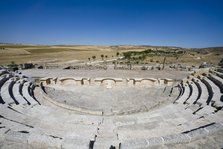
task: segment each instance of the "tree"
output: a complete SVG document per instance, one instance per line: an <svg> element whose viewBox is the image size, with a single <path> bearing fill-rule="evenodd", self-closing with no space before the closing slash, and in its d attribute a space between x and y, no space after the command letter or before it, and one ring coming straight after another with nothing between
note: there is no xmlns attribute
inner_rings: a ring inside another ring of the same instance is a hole
<svg viewBox="0 0 223 149"><path fill-rule="evenodd" d="M131 57L131 52L124 52L123 54L125 58L126 59L130 59Z"/></svg>
<svg viewBox="0 0 223 149"><path fill-rule="evenodd" d="M102 53L101 56L102 60L104 60L104 55Z"/></svg>
<svg viewBox="0 0 223 149"><path fill-rule="evenodd" d="M92 56L92 59L95 60L96 58L96 56Z"/></svg>
<svg viewBox="0 0 223 149"><path fill-rule="evenodd" d="M15 65L15 62L13 61L11 61L11 65L15 66L13 65Z"/></svg>
<svg viewBox="0 0 223 149"><path fill-rule="evenodd" d="M118 51L116 54L117 58L120 54Z"/></svg>
<svg viewBox="0 0 223 149"><path fill-rule="evenodd" d="M89 62L91 58L88 58Z"/></svg>
<svg viewBox="0 0 223 149"><path fill-rule="evenodd" d="M164 69L166 60L166 56L165 55L163 62L162 71Z"/></svg>
<svg viewBox="0 0 223 149"><path fill-rule="evenodd" d="M106 60L108 57L106 54L105 56Z"/></svg>
<svg viewBox="0 0 223 149"><path fill-rule="evenodd" d="M10 70L14 71L18 70L18 65L13 61L10 62L12 63L8 65L10 69Z"/></svg>

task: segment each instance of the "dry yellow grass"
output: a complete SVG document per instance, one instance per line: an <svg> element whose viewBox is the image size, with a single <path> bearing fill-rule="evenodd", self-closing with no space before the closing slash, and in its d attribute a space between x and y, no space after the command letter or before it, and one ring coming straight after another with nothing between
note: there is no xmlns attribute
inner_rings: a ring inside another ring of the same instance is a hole
<svg viewBox="0 0 223 149"><path fill-rule="evenodd" d="M35 63L62 63L73 62L73 63L81 61L88 61L88 57L92 59L92 56L96 56L96 60L101 60L101 54L109 56L108 58L116 57L116 53L118 52L120 53L128 51L142 51L147 49L160 50L167 50L170 48L164 47L160 47L138 46L91 46L73 45L75 46L69 45L48 46L36 45L12 45L2 44L0 47L0 65L9 64L13 61L18 64L30 62ZM222 47L217 49L201 49L207 51L207 54L199 53L196 51L185 49L188 51L187 54L182 55L177 59L174 57L167 57L166 63L187 63L193 65L198 65L205 61L210 63L217 64L223 57L223 51ZM151 58L155 61L163 62L163 56L154 56L152 57L148 57L147 60L149 62ZM180 50L185 50L184 48Z"/></svg>
<svg viewBox="0 0 223 149"><path fill-rule="evenodd" d="M115 56L116 54L116 50L113 50L108 47L102 46L50 46L25 46L21 45L21 48L18 44L15 48L15 46L4 45L6 46L1 45L0 47L3 48L3 47L5 48L0 50L0 64L8 64L12 62L10 61L14 61L16 63L35 62L33 63L45 62L49 62L53 61L58 62L62 62L74 60L88 60L88 58L92 58L92 56L96 56L98 60L102 57L100 57L101 54L106 55L109 57Z"/></svg>

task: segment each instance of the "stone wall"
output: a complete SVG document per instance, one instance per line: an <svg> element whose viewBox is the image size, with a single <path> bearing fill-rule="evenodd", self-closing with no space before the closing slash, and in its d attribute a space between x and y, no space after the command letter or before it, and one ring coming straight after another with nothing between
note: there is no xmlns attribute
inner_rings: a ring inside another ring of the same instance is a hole
<svg viewBox="0 0 223 149"><path fill-rule="evenodd" d="M162 79L158 78L159 79L151 78L125 78L127 79L119 78L82 78L68 77L66 78L44 78L40 79L40 83L44 84L43 85L43 86L48 85L52 85L71 86L94 85L98 86L102 86L107 88L118 87L130 86L145 87L159 86L163 85L165 86L169 86L173 85L176 81L175 80L166 78Z"/></svg>

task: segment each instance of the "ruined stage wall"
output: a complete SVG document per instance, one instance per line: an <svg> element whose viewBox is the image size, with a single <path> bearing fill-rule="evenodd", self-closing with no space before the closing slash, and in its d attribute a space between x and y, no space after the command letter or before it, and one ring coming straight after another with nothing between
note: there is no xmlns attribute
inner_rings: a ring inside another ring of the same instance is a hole
<svg viewBox="0 0 223 149"><path fill-rule="evenodd" d="M169 86L173 85L176 81L172 79L164 78L165 79L157 78L159 79L151 78L125 78L127 79L119 78L80 78L70 77L67 77L63 78L44 78L40 79L40 84L41 82L44 86L49 85L71 86L102 86L107 88L118 87L132 86L143 87L149 87L158 86L162 85Z"/></svg>

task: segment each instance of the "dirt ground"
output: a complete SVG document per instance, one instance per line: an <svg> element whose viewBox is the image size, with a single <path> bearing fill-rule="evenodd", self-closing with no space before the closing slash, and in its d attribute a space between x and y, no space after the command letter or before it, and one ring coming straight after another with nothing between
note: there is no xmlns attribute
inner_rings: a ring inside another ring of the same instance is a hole
<svg viewBox="0 0 223 149"><path fill-rule="evenodd" d="M119 52L119 56L122 56L122 53L128 51L142 51L147 49L158 50L171 50L175 49L171 47L165 47L143 46L101 46L79 45L59 45L55 46L37 45L20 45L4 44L0 44L0 65L11 64L9 63L15 62L16 64L27 63L42 64L51 63L58 64L71 62L72 60L73 64L81 62L88 62L90 57L92 61L92 56L96 56L96 60L102 60L101 55L107 56L107 60L114 59L112 58L117 58L117 52ZM223 48L219 47L220 48L212 48L192 49L178 48L174 48L186 51L186 54L181 55L177 59L172 56L168 56L165 63L180 63L192 65L199 65L203 62L211 63L217 65L223 57ZM150 62L152 60L156 62L162 63L164 56L154 56L152 57L147 57L146 61Z"/></svg>

